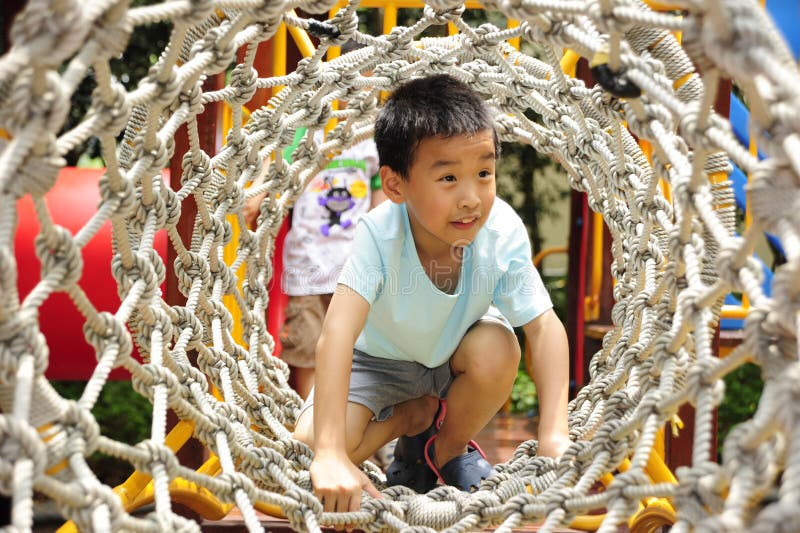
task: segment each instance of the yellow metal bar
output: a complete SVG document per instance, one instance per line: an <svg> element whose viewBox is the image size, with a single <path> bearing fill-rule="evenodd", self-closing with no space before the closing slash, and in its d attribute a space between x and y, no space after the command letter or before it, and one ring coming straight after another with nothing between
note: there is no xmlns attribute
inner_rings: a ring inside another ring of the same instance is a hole
<svg viewBox="0 0 800 533"><path fill-rule="evenodd" d="M652 154L653 148L649 141L643 139L639 139L638 143L643 153L652 167ZM670 184L664 179L659 179L659 185L663 195L668 202L672 204L671 188Z"/></svg>
<svg viewBox="0 0 800 533"><path fill-rule="evenodd" d="M330 46L327 51L327 60L330 61L337 58L341 55L341 47L337 46ZM326 123L323 131L325 137L334 129L338 122L336 118L331 118ZM335 5L329 12L329 18L333 18L342 6L340 5ZM332 111L335 111L339 109L339 102L334 100L331 104Z"/></svg>
<svg viewBox="0 0 800 533"><path fill-rule="evenodd" d="M746 232L751 227L753 219L752 215L751 200L750 194L746 193L745 204L744 224ZM749 147L749 152L754 158L758 158L758 148L756 139L752 129L749 136L750 140ZM750 305L748 295L743 291L741 306L745 311L749 309ZM747 177L749 183L752 177L748 174Z"/></svg>
<svg viewBox="0 0 800 533"><path fill-rule="evenodd" d="M80 533L76 525L73 521L69 521L56 530L56 533Z"/></svg>
<svg viewBox="0 0 800 533"><path fill-rule="evenodd" d="M644 3L654 11L680 11L686 8L676 5L665 2L661 2L657 0L644 0Z"/></svg>
<svg viewBox="0 0 800 533"><path fill-rule="evenodd" d="M289 26L288 30L300 52L305 57L309 57L313 55L315 51L315 48L309 36L303 29L293 26ZM280 74L275 75L284 75L286 72L286 55L284 50L283 69ZM294 9L290 13L294 14Z"/></svg>
<svg viewBox="0 0 800 533"><path fill-rule="evenodd" d="M137 471L134 471L125 482L113 489L116 494L120 497L121 502L126 510L132 510L143 493L152 483L151 475ZM191 437L193 433L194 422L181 420L175 426L168 434L165 439L165 445L170 448L173 452L177 452ZM58 533L71 533L79 531L73 521L68 521L63 526L58 529Z"/></svg>
<svg viewBox="0 0 800 533"><path fill-rule="evenodd" d="M691 79L694 75L696 73L692 72L691 72L677 79L673 82L673 87L676 91L678 89Z"/></svg>
<svg viewBox="0 0 800 533"><path fill-rule="evenodd" d="M203 487L181 478L171 480L169 487L170 497L173 502L178 503L191 509L204 518L214 520L222 519L232 508L234 504L224 504L217 499L215 495ZM152 479L136 498L124 508L128 513L150 504L154 501L154 486ZM214 476L222 472L218 457L213 454L202 466L197 469L198 473L209 476Z"/></svg>
<svg viewBox="0 0 800 533"><path fill-rule="evenodd" d="M278 29L272 39L273 48L272 49L272 76L282 76L286 74L287 66L287 27L285 23L281 23ZM273 95L277 94L284 88L281 86L277 86L273 88Z"/></svg>
<svg viewBox="0 0 800 533"><path fill-rule="evenodd" d="M665 446L665 437L664 430L662 427L658 432L654 446L653 453L657 453L662 459L664 458L666 453Z"/></svg>
<svg viewBox="0 0 800 533"><path fill-rule="evenodd" d="M385 8L390 4L396 8L404 9L407 8L424 8L425 4L422 0L393 0L388 2L384 0L361 0L359 3L359 7L364 8ZM474 0L468 0L464 3L464 7L468 9L483 9L484 7L481 2ZM345 2L339 2L337 5L343 6L348 4Z"/></svg>
<svg viewBox="0 0 800 533"><path fill-rule="evenodd" d="M576 77L576 72L577 64L581 56L576 52L567 48L564 53L560 62L562 70L565 74L571 77Z"/></svg>
<svg viewBox="0 0 800 533"><path fill-rule="evenodd" d="M361 6L364 7L383 7L383 34L388 35L397 24L398 7L395 2L387 2L382 6L373 6L365 5L362 1Z"/></svg>
<svg viewBox="0 0 800 533"><path fill-rule="evenodd" d="M745 308L744 306L730 305L722 305L721 316L722 318L739 319L743 319L747 317L749 308Z"/></svg>
<svg viewBox="0 0 800 533"><path fill-rule="evenodd" d="M564 246L559 247L553 247L547 248L541 251L534 256L533 261L534 266L538 268L546 256L557 253L568 253L568 248Z"/></svg>
<svg viewBox="0 0 800 533"><path fill-rule="evenodd" d="M516 50L520 50L520 41L521 41L520 37L516 37L508 40L509 44L511 44ZM518 27L520 24L519 20L513 19L509 19L507 23L507 28L512 29Z"/></svg>
<svg viewBox="0 0 800 533"><path fill-rule="evenodd" d="M640 504L639 509L628 522L630 530L642 533L658 531L654 526L659 525L670 525L676 522L676 513L674 508L668 500L663 498L647 498ZM663 460L663 429L659 433L660 439L651 453L644 471L655 483L667 482L672 483L678 482ZM594 531L598 529L605 515L585 515L578 517L570 524L569 528L585 531ZM605 474L600 478L600 482L607 487L614 481L614 475L610 472ZM629 459L625 459L618 468L619 472L625 472L630 469L631 464Z"/></svg>
<svg viewBox="0 0 800 533"><path fill-rule="evenodd" d="M670 528L677 520L677 515L672 506L665 499L649 499L646 503L644 508L637 512L629 522L630 533L654 533L662 531L664 526Z"/></svg>
<svg viewBox="0 0 800 533"><path fill-rule="evenodd" d="M585 316L586 321L591 321L599 319L600 299L600 292L602 284L604 233L603 235L604 222L601 214L595 212L592 216L592 228L593 232L592 239L592 268L590 282L590 293L585 302Z"/></svg>
<svg viewBox="0 0 800 533"><path fill-rule="evenodd" d="M669 483L676 484L677 480L674 475L666 464L663 458L655 448L649 456L645 471L654 483ZM663 441L663 434L662 436L662 443Z"/></svg>
<svg viewBox="0 0 800 533"><path fill-rule="evenodd" d="M360 4L363 7L383 7L383 26L382 30L384 35L388 35L397 24L398 10L398 6L396 2L392 1L384 2L379 2L380 5L372 6ZM385 101L388 97L388 91L381 91L380 98L381 101Z"/></svg>
<svg viewBox="0 0 800 533"><path fill-rule="evenodd" d="M583 531L595 531L599 529L606 514L602 514L600 515L584 515L576 517L570 524L568 528Z"/></svg>

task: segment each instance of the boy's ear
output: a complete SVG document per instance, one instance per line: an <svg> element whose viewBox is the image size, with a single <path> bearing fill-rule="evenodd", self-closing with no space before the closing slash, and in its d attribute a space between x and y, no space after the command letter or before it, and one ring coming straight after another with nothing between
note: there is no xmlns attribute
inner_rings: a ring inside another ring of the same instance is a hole
<svg viewBox="0 0 800 533"><path fill-rule="evenodd" d="M380 167L379 171L381 179L381 186L384 193L389 200L397 204L404 202L404 181L399 174L387 165L384 165Z"/></svg>

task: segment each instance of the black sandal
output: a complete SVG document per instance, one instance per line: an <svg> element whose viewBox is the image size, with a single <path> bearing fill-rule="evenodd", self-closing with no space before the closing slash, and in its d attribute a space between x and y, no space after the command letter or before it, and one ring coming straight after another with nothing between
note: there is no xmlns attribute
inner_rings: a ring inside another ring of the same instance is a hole
<svg viewBox="0 0 800 533"><path fill-rule="evenodd" d="M394 453L394 459L386 470L387 486L403 485L421 494L426 493L435 487L437 480L437 475L427 464L425 454L426 443L437 433L443 421L446 410L445 400L440 400L439 410L432 425L422 433L412 436L402 436L398 439Z"/></svg>
<svg viewBox="0 0 800 533"><path fill-rule="evenodd" d="M488 462L484 453L475 441L470 441L467 448L467 453L453 458L440 468L437 468L433 459L435 457L434 442L436 435L432 435L426 444L424 453L427 464L442 483L456 487L465 492L473 492L479 489L481 482L497 472L494 467Z"/></svg>

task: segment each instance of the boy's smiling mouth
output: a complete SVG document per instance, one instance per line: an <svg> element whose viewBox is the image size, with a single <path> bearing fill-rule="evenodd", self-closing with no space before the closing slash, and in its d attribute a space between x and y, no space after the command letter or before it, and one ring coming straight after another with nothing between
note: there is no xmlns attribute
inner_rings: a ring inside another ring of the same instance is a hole
<svg viewBox="0 0 800 533"><path fill-rule="evenodd" d="M480 218L480 215L472 215L450 222L458 229L469 229L475 225Z"/></svg>

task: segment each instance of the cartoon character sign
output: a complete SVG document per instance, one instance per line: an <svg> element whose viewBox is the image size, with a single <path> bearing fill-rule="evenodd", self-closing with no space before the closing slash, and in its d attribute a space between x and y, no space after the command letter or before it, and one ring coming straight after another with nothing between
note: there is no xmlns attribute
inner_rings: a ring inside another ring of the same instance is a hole
<svg viewBox="0 0 800 533"><path fill-rule="evenodd" d="M319 228L324 236L329 236L331 227L338 224L342 229L346 229L352 225L352 220L342 220L343 213L355 206L352 196L346 185L336 186L330 176L325 176L325 182L328 187L327 193L318 197L318 203L328 211L328 221Z"/></svg>

